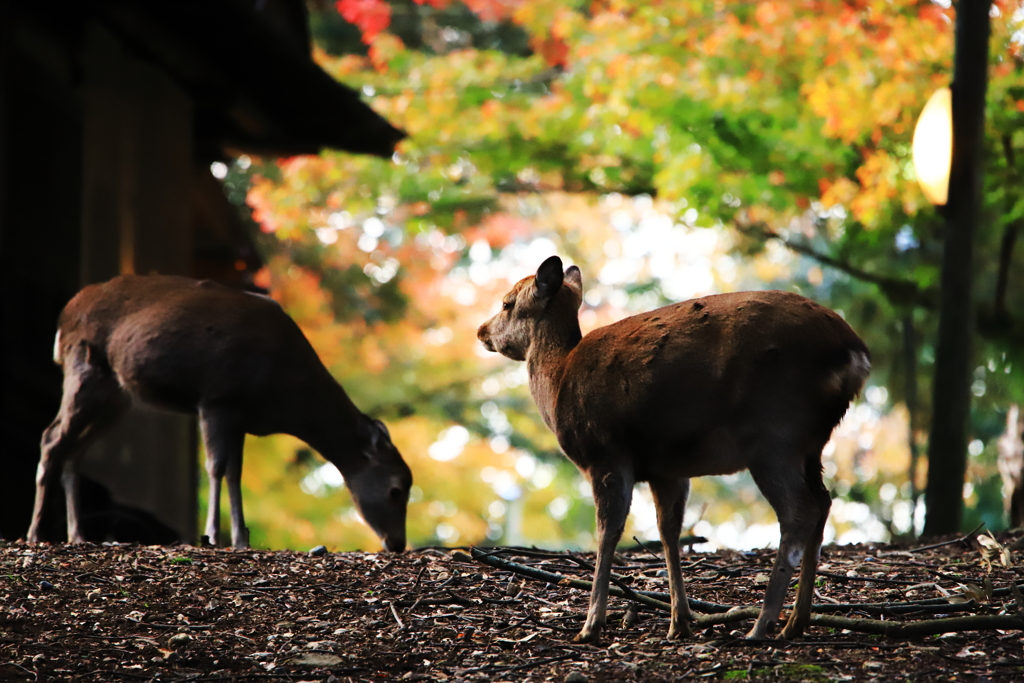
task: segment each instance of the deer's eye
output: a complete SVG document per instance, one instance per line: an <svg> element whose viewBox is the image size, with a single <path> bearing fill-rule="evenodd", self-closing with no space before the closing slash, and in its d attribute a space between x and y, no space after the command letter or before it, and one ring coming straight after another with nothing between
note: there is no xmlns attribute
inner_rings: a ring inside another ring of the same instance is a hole
<svg viewBox="0 0 1024 683"><path fill-rule="evenodd" d="M505 300L502 305L502 309L506 311L511 310L514 306L515 303L514 300Z"/></svg>

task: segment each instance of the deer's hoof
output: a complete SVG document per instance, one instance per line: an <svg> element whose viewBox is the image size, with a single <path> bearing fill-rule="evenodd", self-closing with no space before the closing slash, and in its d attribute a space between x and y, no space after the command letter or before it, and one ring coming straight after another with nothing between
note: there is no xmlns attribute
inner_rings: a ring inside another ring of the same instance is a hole
<svg viewBox="0 0 1024 683"><path fill-rule="evenodd" d="M803 625L787 624L780 634L780 639L785 640L793 640L799 638L803 633Z"/></svg>
<svg viewBox="0 0 1024 683"><path fill-rule="evenodd" d="M586 627L572 640L576 643L597 645L600 641L600 629L590 629Z"/></svg>
<svg viewBox="0 0 1024 683"><path fill-rule="evenodd" d="M671 624L669 629L668 636L669 639L682 639L689 638L692 634L691 624L687 621L684 621L680 624Z"/></svg>
<svg viewBox="0 0 1024 683"><path fill-rule="evenodd" d="M760 627L756 623L755 626L746 634L745 639L749 641L764 641L770 639L767 633L767 627Z"/></svg>

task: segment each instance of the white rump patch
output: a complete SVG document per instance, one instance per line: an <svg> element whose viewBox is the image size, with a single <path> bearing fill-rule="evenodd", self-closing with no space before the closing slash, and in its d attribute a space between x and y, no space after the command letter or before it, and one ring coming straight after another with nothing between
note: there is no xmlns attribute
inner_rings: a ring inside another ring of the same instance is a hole
<svg viewBox="0 0 1024 683"><path fill-rule="evenodd" d="M849 376L855 380L859 386L857 387L858 392L870 373L871 365L868 354L862 351L858 351L851 354L851 361L849 369Z"/></svg>
<svg viewBox="0 0 1024 683"><path fill-rule="evenodd" d="M851 351L848 363L840 369L834 371L829 378L828 388L837 393L848 393L851 398L859 393L870 373L871 365L868 355L861 351Z"/></svg>

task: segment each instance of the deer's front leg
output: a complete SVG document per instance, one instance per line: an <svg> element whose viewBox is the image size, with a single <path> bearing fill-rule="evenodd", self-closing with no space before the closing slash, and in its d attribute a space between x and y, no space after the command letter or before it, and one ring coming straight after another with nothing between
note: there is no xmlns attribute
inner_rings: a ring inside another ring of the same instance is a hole
<svg viewBox="0 0 1024 683"><path fill-rule="evenodd" d="M656 507L659 529L664 548L671 600L671 620L668 635L670 639L688 637L691 633L692 614L689 608L680 567L679 537L681 532L686 502L690 488L689 479L656 482L652 481L650 485Z"/></svg>
<svg viewBox="0 0 1024 683"><path fill-rule="evenodd" d="M616 546L623 533L631 502L634 480L632 474L618 471L590 471L590 476L596 508L598 543L597 555L593 586L587 618L583 628L576 638L577 642L596 643L605 624L610 576Z"/></svg>

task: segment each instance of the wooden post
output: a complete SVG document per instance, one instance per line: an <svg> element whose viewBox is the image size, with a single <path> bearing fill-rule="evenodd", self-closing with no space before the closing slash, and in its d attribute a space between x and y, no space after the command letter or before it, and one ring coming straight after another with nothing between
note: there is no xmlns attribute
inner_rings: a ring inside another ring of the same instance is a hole
<svg viewBox="0 0 1024 683"><path fill-rule="evenodd" d="M171 78L157 68L135 57L109 32L94 23L85 32L83 102L82 285L101 282L121 273L190 275L192 270L191 220L193 160L191 99ZM197 527L197 425L194 417L135 407L91 447L82 462L81 472L107 487L118 502L148 511L176 530L185 542L194 540Z"/></svg>

